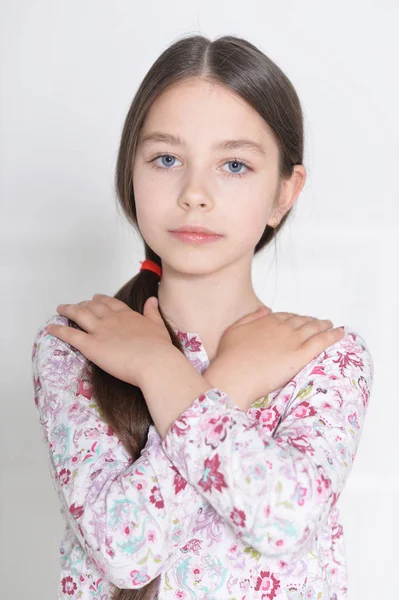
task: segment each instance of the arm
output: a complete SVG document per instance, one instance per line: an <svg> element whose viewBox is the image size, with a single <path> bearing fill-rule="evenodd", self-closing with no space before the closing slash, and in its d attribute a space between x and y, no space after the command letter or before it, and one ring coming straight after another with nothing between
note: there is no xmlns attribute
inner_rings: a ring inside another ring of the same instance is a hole
<svg viewBox="0 0 399 600"><path fill-rule="evenodd" d="M93 400L89 377L84 378L83 370L87 362L84 356L70 345L46 332L44 328L48 323L66 324L66 318L57 315L46 322L35 337L32 354L32 361L35 401L47 450L51 475L65 513L80 543L101 573L111 582L121 588L140 588L158 575L177 559L185 539L190 539L192 522L200 506L204 504L202 496L184 480L164 454L159 436L154 426L150 427L147 443L139 458L134 462L110 427L103 421Z"/></svg>
<svg viewBox="0 0 399 600"><path fill-rule="evenodd" d="M164 437L169 428L182 412L190 406L195 398L212 387L195 368L184 354L171 344L170 348L161 355L157 352L153 353L150 364L140 373L139 385L154 423L160 435Z"/></svg>
<svg viewBox="0 0 399 600"><path fill-rule="evenodd" d="M201 395L180 416L171 427L162 442L165 452L179 471L205 498L243 540L271 560L300 558L312 545L330 510L338 500L350 472L358 445L372 383L373 367L371 356L362 338L356 333L347 331L344 338L320 354L295 377L294 394L292 383L273 395L285 404L279 427L267 429L268 417L276 417L275 412L266 407L258 411L254 408L255 418L240 410L226 393L219 389L213 389Z"/></svg>

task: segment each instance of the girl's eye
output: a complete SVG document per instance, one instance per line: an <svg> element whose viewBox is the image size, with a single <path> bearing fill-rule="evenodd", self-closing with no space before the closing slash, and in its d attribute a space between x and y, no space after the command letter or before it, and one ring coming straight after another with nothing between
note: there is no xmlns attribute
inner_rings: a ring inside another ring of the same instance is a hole
<svg viewBox="0 0 399 600"><path fill-rule="evenodd" d="M168 154L160 154L150 161L152 167L157 169L166 170L170 170L169 167L172 166L173 160L177 160L175 156ZM231 159L224 164L229 164L234 165L234 170L239 165L244 166L248 170L252 170L246 162L242 161L237 160L239 159ZM246 173L236 172L226 174L235 177L241 177ZM164 166L160 166L155 162L159 159L168 159L163 162Z"/></svg>
<svg viewBox="0 0 399 600"><path fill-rule="evenodd" d="M238 159L233 159L231 160L226 162L225 164L235 165L234 166L235 169L237 165L240 166L240 165L245 167L245 169L250 170L252 170L251 169L248 164L243 161L239 161ZM236 177L242 177L245 173L246 171L243 172L237 172L229 173L227 174Z"/></svg>
<svg viewBox="0 0 399 600"><path fill-rule="evenodd" d="M162 167L155 163L155 162L158 158L175 159L177 158L173 156L168 154L160 154L150 161L151 162L153 167L156 168L164 169L165 165L167 167L171 166L171 161L167 161L164 163L164 167Z"/></svg>

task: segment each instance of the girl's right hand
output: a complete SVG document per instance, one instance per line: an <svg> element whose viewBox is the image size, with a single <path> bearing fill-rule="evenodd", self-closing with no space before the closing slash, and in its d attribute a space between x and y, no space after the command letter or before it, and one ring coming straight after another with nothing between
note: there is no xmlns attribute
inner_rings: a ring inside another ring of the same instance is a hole
<svg viewBox="0 0 399 600"><path fill-rule="evenodd" d="M247 410L254 401L285 385L304 367L321 352L344 337L345 333L341 328L332 329L333 323L329 320L322 320L311 317L284 312L273 313L265 307L242 318L228 327L221 337L216 356L203 375L210 385L222 389L242 408Z"/></svg>

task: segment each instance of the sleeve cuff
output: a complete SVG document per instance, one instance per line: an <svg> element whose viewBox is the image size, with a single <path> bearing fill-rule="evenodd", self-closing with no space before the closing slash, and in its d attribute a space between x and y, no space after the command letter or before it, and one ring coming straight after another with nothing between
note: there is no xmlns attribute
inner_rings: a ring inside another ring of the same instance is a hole
<svg viewBox="0 0 399 600"><path fill-rule="evenodd" d="M213 388L198 396L190 406L186 408L176 420L171 425L162 441L162 445L165 452L174 465L181 471L184 477L189 476L185 468L190 455L192 460L195 456L195 450L210 444L214 449L225 438L227 429L232 427L236 422L235 415L241 415L242 411L227 394L218 388ZM201 457L204 452L199 452L197 456Z"/></svg>

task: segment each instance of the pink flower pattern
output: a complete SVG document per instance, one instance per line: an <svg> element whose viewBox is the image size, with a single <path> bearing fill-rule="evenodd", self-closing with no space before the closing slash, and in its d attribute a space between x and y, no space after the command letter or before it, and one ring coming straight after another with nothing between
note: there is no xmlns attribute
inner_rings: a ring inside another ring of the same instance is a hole
<svg viewBox="0 0 399 600"><path fill-rule="evenodd" d="M313 359L287 385L254 402L247 412L241 411L223 390L214 388L196 398L171 426L163 440L153 424L149 428L147 442L139 458L133 462L110 427L103 420L94 397L85 356L44 329L48 323L66 324L66 318L55 314L37 331L32 350L34 401L47 450L49 468L65 522L65 531L60 548L60 582L58 600L109 600L112 588L139 588L160 575L159 600L295 600L310 598L342 600L348 598L344 535L337 502L349 475L357 451L373 381L373 361L362 336L346 326L345 337ZM187 357L201 374L210 363L198 334L176 330Z"/></svg>

